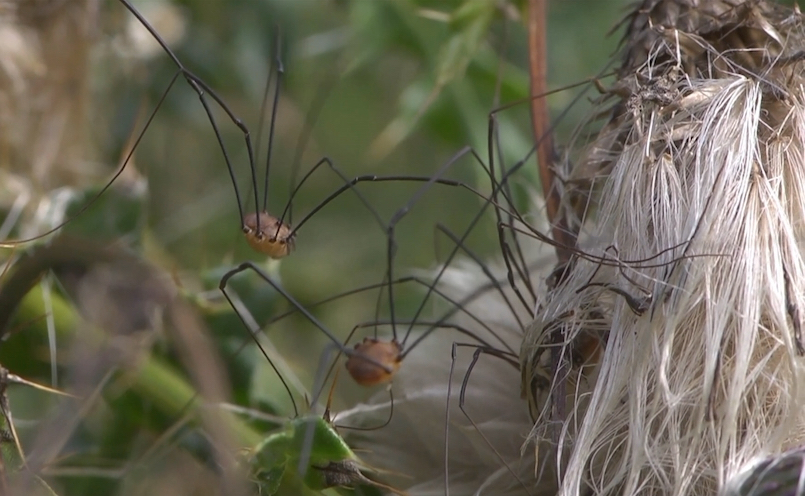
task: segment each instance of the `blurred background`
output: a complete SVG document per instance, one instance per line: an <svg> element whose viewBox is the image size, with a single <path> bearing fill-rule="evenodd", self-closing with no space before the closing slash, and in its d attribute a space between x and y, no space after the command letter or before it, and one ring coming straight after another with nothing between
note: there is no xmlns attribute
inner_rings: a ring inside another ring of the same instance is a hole
<svg viewBox="0 0 805 496"><path fill-rule="evenodd" d="M166 94L177 67L121 3L71 0L23 4L4 19L0 37L6 40L0 101L7 111L2 121L4 238L17 239L40 233L79 211L124 160L147 121L147 128L123 174L108 192L62 232L100 242L109 241L126 254L137 254L169 275L170 286L204 318L216 350L230 357L249 337L216 288L221 275L242 261L252 260L266 268L303 307L346 290L382 281L386 270L387 236L373 214L349 190L324 208L299 230L295 254L272 264L250 250L241 235L238 207L223 155L197 94L180 77ZM182 63L210 86L250 130L260 172L264 170L269 114L259 126L266 82L278 50L284 66L274 137L268 196L269 211L278 216L288 203L291 184L325 155L348 177L366 174L430 176L463 146L470 145L485 161L489 111L528 96L526 1L288 0L193 1L141 0L132 3L163 37ZM142 391L120 393L86 415L87 420L65 444L83 470L57 472L58 494L135 494L158 486L120 484L122 459L143 457L178 417L153 406L154 397ZM626 1L556 0L548 2L549 88L559 88L600 74L617 48L620 34L608 35L625 13ZM53 354L67 344L54 338L64 326L42 315L55 315L53 299L63 297L66 311L79 306L86 319L86 301L103 301L107 286L89 286L82 299L71 296L70 283L47 277L52 290L43 292L11 323L19 328L0 348L0 362L11 371L46 384L62 385L57 373L68 366ZM436 267L453 246L447 238L434 233L437 222L461 234L484 201L464 190L436 185L414 204L395 230L395 275ZM234 359L223 359L235 401L283 416L292 414L286 395L258 351L249 346ZM266 328L271 340L303 386L310 388L326 338L303 317L292 316ZM356 323L374 319L379 294L373 290L311 310L331 331L343 338ZM527 155L533 144L528 105L521 103L498 114L501 153L509 167ZM589 84L548 97L560 147L597 95ZM253 274L237 279L235 289L259 326L292 306ZM244 135L218 107L213 110L247 210L254 208ZM419 183L361 183L357 187L384 222L409 202ZM50 415L40 405L59 401L19 386L12 390L12 404L24 444L42 434L37 421ZM293 223L297 222L344 182L333 172L323 167L293 197ZM539 189L535 159L528 160L514 182L519 211L541 216L543 210L531 200ZM468 245L485 259L495 257L499 246L492 211L470 235ZM457 162L444 176L490 191L484 170L468 156ZM400 288L394 303L398 318L413 314L421 299L422 288ZM176 343L157 334L151 352L181 370ZM96 303L106 322L121 334L130 314ZM335 408L347 407L367 393L341 381ZM10 268L16 260L37 259L36 251L22 246L5 257ZM157 299L157 291L133 291L143 301ZM150 443L122 431L148 430ZM144 287L128 276L111 285ZM96 471L103 464L115 468L116 477ZM563 115L573 98L586 91L579 104ZM125 309L128 296L108 303Z"/></svg>

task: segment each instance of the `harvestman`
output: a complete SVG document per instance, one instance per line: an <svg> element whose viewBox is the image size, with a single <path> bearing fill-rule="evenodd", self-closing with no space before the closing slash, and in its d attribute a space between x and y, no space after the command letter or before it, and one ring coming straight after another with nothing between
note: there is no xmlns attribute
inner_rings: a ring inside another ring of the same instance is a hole
<svg viewBox="0 0 805 496"><path fill-rule="evenodd" d="M200 99L222 152L235 193L239 211L239 224L249 245L256 251L275 259L280 259L290 254L295 247L296 235L300 228L326 205L348 190L353 191L369 210L373 211L371 206L355 187L358 183L395 181L434 182L449 186L465 186L458 181L447 179L406 175L380 176L373 174L362 175L349 179L338 169L330 158L324 156L303 176L298 185L293 185L288 203L279 217L274 216L267 211L269 177L273 136L281 78L284 70L280 57L276 58L277 81L271 114L268 148L263 186L263 200L260 204L254 149L249 128L227 105L220 96L201 79L188 69L184 65L148 21L126 0L119 1L133 14L159 44L178 69L165 94L169 91L177 78L182 76ZM242 134L245 142L249 163L250 179L253 186L255 208L253 212L245 213L245 205L237 184L235 169L224 144L220 129L213 115L210 103L205 95L209 96L223 111ZM330 168L344 183L315 207L293 227L286 220L290 213L293 199L307 180L324 164Z"/></svg>
<svg viewBox="0 0 805 496"><path fill-rule="evenodd" d="M337 349L348 356L347 369L356 382L363 385L374 385L388 382L392 378L404 356L400 343L396 338L389 342L369 338L353 349L344 346L331 332L266 273L252 262L244 262L239 266L225 274L220 283L219 287L248 329L248 325L238 310L226 287L230 278L243 271L252 270L277 291L311 322L323 332ZM464 148L443 165L412 197L407 204L396 212L384 229L388 234L388 280L393 281L392 261L395 249L393 233L396 225L410 210L415 203L422 197L433 184L439 183L439 177L461 158L470 153L470 148ZM462 186L473 191L470 187L460 183L450 181L457 186ZM395 285L383 283L388 289ZM390 301L393 301L393 292L390 291ZM392 322L395 322L394 313L392 308Z"/></svg>
<svg viewBox="0 0 805 496"><path fill-rule="evenodd" d="M520 317L497 281L477 256L473 255L463 244L470 232L480 219L489 205L495 205L497 210L522 219L519 215L491 200L474 189L462 183L441 181L440 176L459 158L469 153L483 166L490 178L494 195L499 193L512 205L506 191L502 191L505 185L497 182L493 172L485 167L476 153L469 148L464 148L431 177L427 179L427 183L411 198L407 204L395 213L387 225L382 224L388 240L386 282L371 287L386 286L389 294L390 322L393 336L391 340L381 340L376 337L368 337L351 349L347 348L327 329L265 273L251 262L245 262L222 278L220 287L234 308L232 300L226 290L226 283L231 276L246 270L252 270L284 296L292 305L325 334L337 349L348 356L346 366L349 373L357 383L366 386L378 385L391 381L406 355L438 327L454 327L488 349L493 349L491 344L476 336L470 331L446 323L448 318L461 308L461 304L451 301L457 307L436 322L424 323L418 320L431 293L435 292L444 297L435 287L459 249L463 249L483 268L486 276L493 282L493 286L500 292L515 318L519 321ZM419 198L435 183L447 184L464 187L485 200L484 207L480 210L463 236L459 239L443 226L436 227L454 242L455 248L432 284L415 278L393 279L393 264L395 247L394 232L396 225L408 212ZM427 293L412 320L406 323L400 322L395 318L393 286L410 280L428 287ZM406 349L406 343L415 325L429 325L428 329ZM408 324L408 328L402 341L397 336L396 324ZM526 162L527 158L503 175L504 182ZM372 322L355 326L352 332L362 327L375 326L383 322ZM511 357L516 354L510 347L506 351ZM530 309L530 305L521 299L525 308ZM490 145L493 126L490 120ZM510 282L514 279L510 271L509 278ZM508 348L503 340L499 338L504 347ZM349 184L336 193L346 190ZM482 323L476 316L476 322ZM354 293L361 289L348 292Z"/></svg>

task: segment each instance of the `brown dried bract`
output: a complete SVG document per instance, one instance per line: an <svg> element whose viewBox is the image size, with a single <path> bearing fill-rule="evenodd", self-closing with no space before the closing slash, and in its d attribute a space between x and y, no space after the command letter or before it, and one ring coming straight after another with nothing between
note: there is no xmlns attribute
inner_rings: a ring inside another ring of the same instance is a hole
<svg viewBox="0 0 805 496"><path fill-rule="evenodd" d="M259 213L259 232L258 230L257 213L251 213L244 216L243 223L243 231L247 241L252 248L257 251L265 254L272 258L277 259L283 258L291 253L295 247L295 238L289 225L281 222L280 220L266 212Z"/></svg>
<svg viewBox="0 0 805 496"><path fill-rule="evenodd" d="M395 341L386 342L367 337L354 347L356 353L350 356L346 363L346 369L354 380L362 386L372 386L382 384L390 381L400 367L402 349L399 343Z"/></svg>

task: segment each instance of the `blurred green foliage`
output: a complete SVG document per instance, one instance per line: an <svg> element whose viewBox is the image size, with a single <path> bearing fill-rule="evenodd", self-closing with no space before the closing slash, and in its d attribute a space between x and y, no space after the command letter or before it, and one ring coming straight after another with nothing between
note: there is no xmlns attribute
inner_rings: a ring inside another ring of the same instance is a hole
<svg viewBox="0 0 805 496"><path fill-rule="evenodd" d="M345 176L403 174L430 176L462 146L471 145L485 161L489 112L501 104L525 98L529 94L524 2L408 0L282 0L196 1L142 0L135 3L145 16L164 21L162 7L174 8L178 30L172 48L185 65L208 84L248 126L264 167L267 125L259 132L261 102L279 31L284 72L272 156L268 203L272 212L281 212L288 201L292 176L298 178L323 156L330 157ZM274 372L248 339L246 330L216 292L222 273L245 259L264 263L242 240L237 205L222 154L197 95L180 79L169 93L136 150L132 164L148 181L148 195L114 188L66 231L101 240L121 239L137 253L173 274L183 295L203 314L232 381L232 397L237 403L286 417L292 414L290 402ZM382 281L386 270L387 239L383 229L355 195L348 191L313 217L298 234L295 254L267 268L303 306L345 290ZM131 57L124 34L132 17L115 2L107 2L98 58L92 77L97 93L92 110L93 133L104 161L117 166L131 137L163 95L177 68L162 52L147 58ZM105 465L116 467L148 450L142 443L154 442L178 420L188 378L174 349L156 344L150 387L119 388L75 435L70 445L85 467ZM621 17L624 1L556 1L549 12L549 87L556 88L599 74L616 48L617 36L604 37ZM437 222L461 234L483 201L463 190L436 185L415 204L396 228L395 268L398 276L442 262L451 244L433 230ZM266 328L271 340L303 388L310 388L325 339L305 318L295 314ZM29 301L30 308L16 320L30 328L4 343L1 362L17 372L49 378L45 321L35 319L44 304ZM374 318L378 292L368 292L311 310L335 334L343 337L355 324ZM527 155L532 146L528 104L521 104L498 114L501 154L508 167ZM244 274L233 286L259 325L291 306L259 278ZM215 112L247 209L254 207L243 135L218 108ZM363 183L357 186L385 223L421 185L414 183ZM149 485L121 483L116 477L59 477L61 494L135 494ZM294 224L343 182L336 174L322 167L293 200ZM491 214L472 233L467 244L482 257L495 256L498 238ZM445 174L487 192L490 186L482 168L467 155ZM532 209L531 195L538 190L536 164L532 157L518 177L519 206ZM396 290L395 310L399 319L412 314L421 300L421 288ZM197 459L205 459L204 440L189 427L178 443ZM558 143L566 139L586 110L583 105L570 111L557 125ZM340 381L334 409L345 407L367 393ZM581 89L549 96L552 114L557 117ZM39 402L20 392L23 413ZM56 303L69 313L70 303L56 287ZM69 213L84 203L94 190L76 196ZM35 354L40 367L17 358ZM300 164L293 163L297 148L303 147ZM307 126L311 127L309 139L299 144ZM149 475L142 467L126 473ZM303 404L303 392L297 392L296 401Z"/></svg>

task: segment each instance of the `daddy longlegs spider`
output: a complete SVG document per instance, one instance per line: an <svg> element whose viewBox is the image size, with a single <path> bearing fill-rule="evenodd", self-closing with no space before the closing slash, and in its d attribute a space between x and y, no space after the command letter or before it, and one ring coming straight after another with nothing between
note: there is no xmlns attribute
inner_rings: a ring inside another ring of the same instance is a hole
<svg viewBox="0 0 805 496"><path fill-rule="evenodd" d="M301 305L264 271L252 262L246 262L222 276L219 286L222 292L248 329L248 324L238 310L235 301L227 289L227 284L231 277L246 270L252 270L271 286L326 335L332 344L349 357L347 369L358 383L364 385L374 385L390 381L397 369L404 355L398 340L395 338L391 344L379 340L367 341L359 345L357 349L350 349L342 345L339 339ZM389 234L387 251L389 267L386 275L393 281L393 273L391 266L395 250L395 244L393 236L395 226L431 186L439 182L439 177L460 159L471 152L466 148L458 152L437 171L413 196L405 206L398 210L384 228ZM456 185L460 185L472 190L469 186L456 182ZM393 293L390 289L390 301L393 301ZM394 313L392 308L392 322L395 322ZM387 285L386 288L391 288L395 284Z"/></svg>
<svg viewBox="0 0 805 496"><path fill-rule="evenodd" d="M440 182L441 169L411 199L408 204L396 212L389 223L383 227L387 234L387 267L385 281L389 297L391 317L388 323L392 328L393 339L387 341L374 337L368 337L350 349L341 345L332 332L328 330L300 305L294 300L267 274L254 264L247 262L227 273L221 281L220 287L231 304L236 307L226 288L228 280L237 273L247 270L253 270L265 281L277 290L323 332L334 346L348 356L346 366L347 370L358 384L369 386L390 382L408 352L422 342L436 328L444 326L447 317L430 324L430 329L412 343L408 349L404 348L414 326L422 324L418 319L428 300L429 295L435 291L435 283L429 285L420 281L415 282L426 285L428 293L424 298L413 319L405 323L409 326L403 339L398 339L396 333L396 325L400 323L394 314L394 300L393 287L404 281L393 277L393 265L395 248L394 233L395 226L421 196L432 184ZM437 228L454 242L455 248L447 260L451 260L461 248L479 263L480 259L467 250L463 243L474 225L479 221L485 210L492 202L485 197L485 205L473 220L472 225L460 240L442 225ZM496 285L496 289L502 294L507 305L522 329L524 325L520 317L514 309L512 303L502 290L499 283L486 269L484 274ZM470 152L479 163L484 164L473 150L464 149L442 168L449 167L455 159ZM487 170L495 193L502 191L502 186L496 182L494 174ZM505 181L524 164L524 160L503 175ZM492 143L494 120L490 118L490 143ZM376 324L360 324L354 327L349 337L359 328ZM527 269L518 269L518 277L526 277ZM483 339L474 339L488 348L493 347ZM440 279L450 261L443 266L436 282ZM477 191L463 184L454 184L466 188L480 195ZM496 205L497 209L506 212L511 210ZM521 298L524 307L530 312L529 305ZM509 277L510 283L514 278L510 269ZM504 191L501 195L511 204ZM346 190L348 184L339 190ZM508 353L515 353L510 347Z"/></svg>
<svg viewBox="0 0 805 496"><path fill-rule="evenodd" d="M276 82L269 126L269 137L263 188L262 203L259 194L255 151L252 142L251 131L214 90L185 66L145 18L126 0L119 0L149 32L178 69L170 85L181 75L199 97L223 155L238 204L239 224L249 245L256 251L275 259L284 258L295 249L297 232L324 207L347 191L352 191L367 208L373 212L372 206L354 186L366 182L433 182L448 186L466 186L458 181L430 176L364 174L349 179L329 157L322 157L301 179L298 184L292 185L289 199L280 216L274 216L267 211L269 176L272 155L273 133L277 116L277 105L284 68L280 56L276 56ZM247 213L245 201L238 186L234 165L226 148L220 128L215 118L207 96L221 109L242 134L246 146L255 210ZM335 173L343 184L318 204L297 223L291 227L292 202L308 179L324 165ZM381 224L379 217L373 213Z"/></svg>
<svg viewBox="0 0 805 496"><path fill-rule="evenodd" d="M470 153L483 165L477 154L465 148L447 162L409 201L406 205L397 211L384 229L387 233L387 268L384 282L373 287L386 287L389 293L391 318L388 323L392 328L393 338L387 341L374 337L368 337L350 349L341 344L337 338L306 309L292 298L282 287L260 268L250 262L246 262L226 274L221 280L220 289L246 326L251 327L238 308L238 304L227 289L228 280L239 272L250 270L255 272L278 292L327 336L333 346L347 356L346 369L359 385L372 386L391 381L407 354L426 339L428 334L439 328L454 328L490 349L492 344L460 326L446 322L450 316L462 309L462 304L446 298L455 307L443 317L433 322L423 322L419 318L433 292L445 298L444 294L435 287L459 249L463 250L482 267L485 275L492 283L492 288L497 290L514 316L522 330L524 323L498 281L481 262L479 257L466 248L463 242L481 218L489 204L487 198L484 206L478 213L461 239L454 235L444 226L437 225L437 230L443 233L454 242L455 247L433 282L429 283L417 278L394 279L393 266L396 244L394 238L395 226L408 212L429 187L438 182L441 175L459 158ZM425 286L428 290L413 318L406 322L400 322L395 316L393 287L409 280ZM405 348L414 326L428 325L429 329ZM370 326L376 327L384 323L376 321L369 324L357 324L345 341L347 342L357 329ZM402 339L397 338L396 331L397 324L409 325ZM507 347L506 341L497 336L500 346ZM477 323L484 324L481 320L465 310ZM501 187L495 183L493 175L488 172L496 190ZM514 349L508 346L507 352L514 355ZM495 335L494 331L487 327L491 335ZM475 190L465 186L476 194Z"/></svg>

